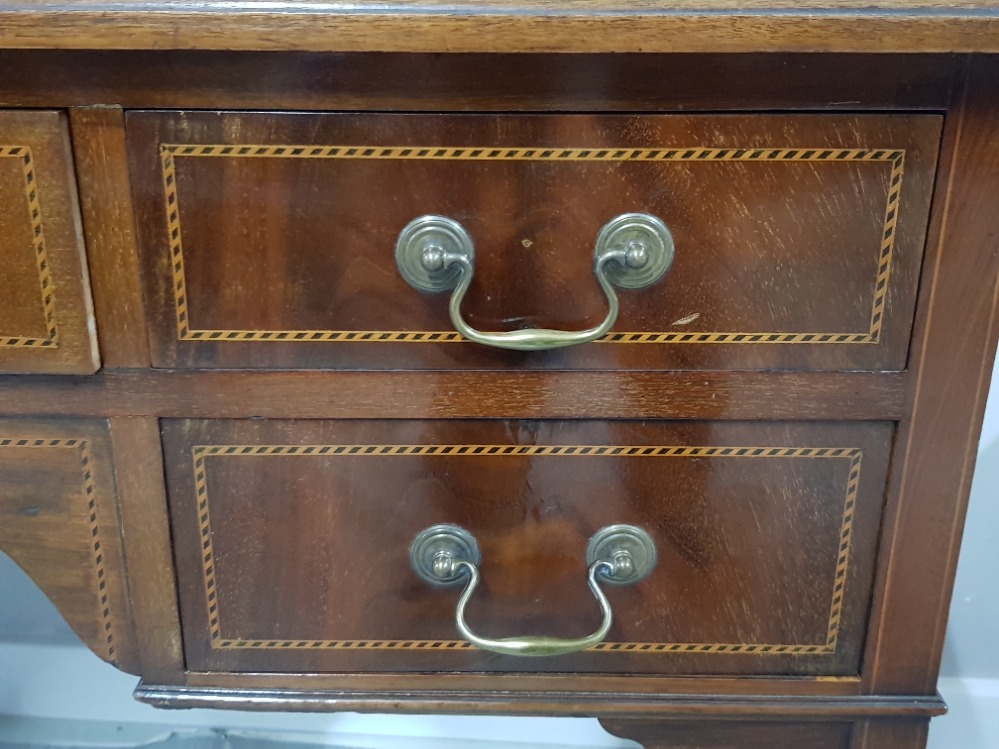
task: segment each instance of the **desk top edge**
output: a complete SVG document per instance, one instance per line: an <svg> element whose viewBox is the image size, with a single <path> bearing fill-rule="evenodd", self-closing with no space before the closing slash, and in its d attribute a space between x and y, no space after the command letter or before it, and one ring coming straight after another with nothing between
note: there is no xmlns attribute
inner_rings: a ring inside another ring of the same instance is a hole
<svg viewBox="0 0 999 749"><path fill-rule="evenodd" d="M999 4L992 0L811 0L483 0L348 0L216 0L207 3L194 0L58 0L0 0L0 49L188 49L252 51L472 53L761 53L771 52L892 53L999 53Z"/></svg>

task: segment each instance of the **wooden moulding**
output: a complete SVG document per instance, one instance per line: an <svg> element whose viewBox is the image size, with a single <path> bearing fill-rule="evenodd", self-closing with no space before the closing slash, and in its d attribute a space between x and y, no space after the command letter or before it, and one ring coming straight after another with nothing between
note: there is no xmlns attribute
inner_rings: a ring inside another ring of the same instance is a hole
<svg viewBox="0 0 999 749"><path fill-rule="evenodd" d="M553 4L518 0L481 5L468 1L441 6L434 2L354 3L340 11L300 0L269 9L247 2L235 10L181 0L160 0L125 9L122 5L91 0L72 0L54 8L33 0L0 4L0 46L14 48L179 49L452 52L753 52L765 51L840 52L987 52L999 50L999 14L993 2L977 0L898 4L885 0L869 3L839 0L792 3L781 0L702 0L679 3L656 1L632 4L609 0L598 3L568 0Z"/></svg>
<svg viewBox="0 0 999 749"><path fill-rule="evenodd" d="M882 716L934 716L943 714L947 708L939 697L872 698L868 697L723 697L716 695L701 697L649 694L626 695L599 691L579 694L525 693L505 693L501 696L478 692L420 690L416 692L309 691L212 687L172 687L148 685L143 681L134 692L138 700L158 707L234 709L265 711L442 712L452 714L538 715L551 714L599 717L673 717L686 718L709 715L714 719L738 719L761 720L769 717L794 718L807 721Z"/></svg>
<svg viewBox="0 0 999 749"><path fill-rule="evenodd" d="M3 286L0 298L0 371L23 373L92 373L100 367L80 220L72 154L65 114L55 111L0 111L0 238L3 247L2 264Z"/></svg>
<svg viewBox="0 0 999 749"><path fill-rule="evenodd" d="M307 114L158 111L125 115L154 366L168 368L271 369L369 369L878 371L904 369L942 117L935 115L545 115ZM577 330L602 320L608 303L593 278L593 242L609 218L638 210L661 217L675 238L677 259L663 279L621 296L619 316L612 331L597 344L518 354L461 342L447 311L446 294L416 294L397 270L393 250L401 227L428 211L459 218L476 243L475 279L461 307L463 317L482 331L508 330L512 323L531 328Z"/></svg>

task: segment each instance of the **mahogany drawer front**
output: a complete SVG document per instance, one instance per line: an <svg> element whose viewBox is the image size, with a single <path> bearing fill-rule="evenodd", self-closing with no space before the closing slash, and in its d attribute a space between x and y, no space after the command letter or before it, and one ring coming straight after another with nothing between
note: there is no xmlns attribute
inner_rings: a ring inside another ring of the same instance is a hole
<svg viewBox="0 0 999 749"><path fill-rule="evenodd" d="M860 670L893 424L875 423L202 421L166 420L162 425L187 664L191 671L261 672L444 671L851 676ZM648 578L629 587L607 586L615 623L603 643L585 652L539 659L499 655L472 647L455 632L455 607L461 588L431 588L410 569L409 545L421 530L439 523L457 524L475 535L482 552L482 583L467 608L470 626L490 637L536 634L579 638L595 630L601 615L586 583L586 542L599 528L620 523L634 524L652 534L659 561Z"/></svg>
<svg viewBox="0 0 999 749"><path fill-rule="evenodd" d="M0 312L0 372L27 373L93 373L99 366L98 355L67 122L63 113L48 111L0 111Z"/></svg>
<svg viewBox="0 0 999 749"><path fill-rule="evenodd" d="M941 124L937 115L454 115L131 112L125 120L147 291L155 367L291 368L562 368L895 370L905 368ZM425 213L451 217L467 229L475 243L475 274L461 311L468 324L484 332L536 328L579 330L594 326L607 314L608 302L594 276L594 243L601 227L618 215L648 213L665 222L675 242L675 258L664 278L647 288L619 291L621 312L610 334L597 342L551 351L508 351L462 341L448 314L448 295L416 291L399 275L393 250L400 230Z"/></svg>

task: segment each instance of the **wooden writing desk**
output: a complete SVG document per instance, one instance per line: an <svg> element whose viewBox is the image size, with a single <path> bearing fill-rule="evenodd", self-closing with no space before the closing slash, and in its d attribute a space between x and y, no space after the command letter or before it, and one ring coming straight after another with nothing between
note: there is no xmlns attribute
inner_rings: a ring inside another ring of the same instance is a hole
<svg viewBox="0 0 999 749"><path fill-rule="evenodd" d="M929 717L944 710L935 688L952 580L999 321L999 7L982 3L575 2L102 4L0 3L0 493L0 545L36 580L95 654L142 678L137 698L163 706L599 716L609 731L661 749L922 749Z"/></svg>

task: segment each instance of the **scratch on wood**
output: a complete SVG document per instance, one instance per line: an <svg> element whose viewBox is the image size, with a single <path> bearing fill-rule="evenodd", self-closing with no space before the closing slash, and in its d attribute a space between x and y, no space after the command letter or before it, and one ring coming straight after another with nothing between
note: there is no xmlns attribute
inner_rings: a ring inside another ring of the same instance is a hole
<svg viewBox="0 0 999 749"><path fill-rule="evenodd" d="M673 322L671 326L679 326L686 325L695 321L701 316L699 312L679 319Z"/></svg>

